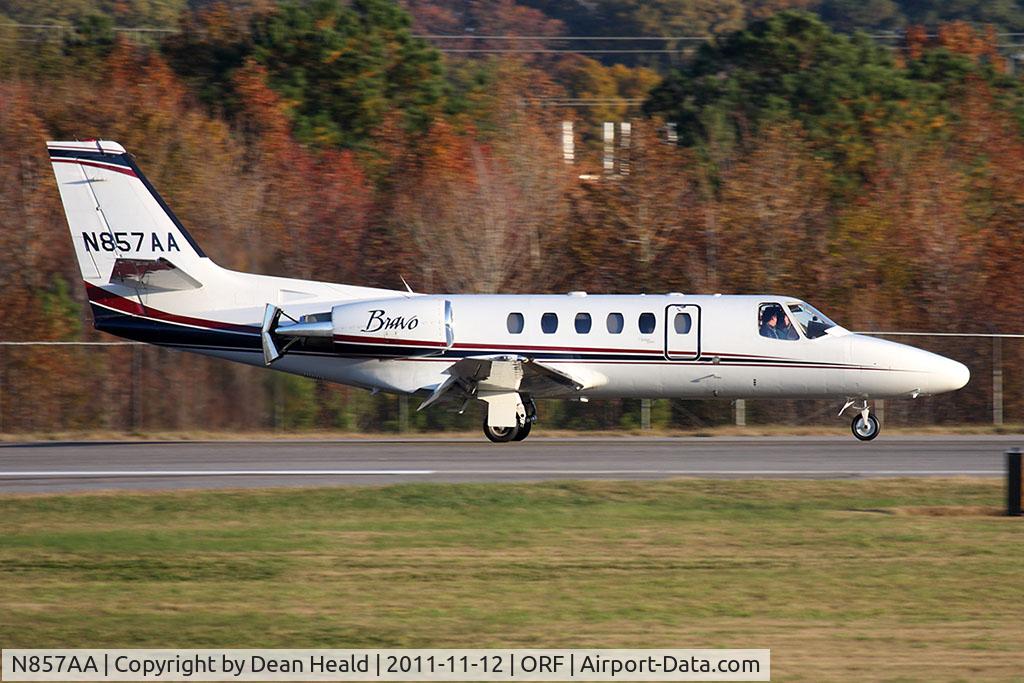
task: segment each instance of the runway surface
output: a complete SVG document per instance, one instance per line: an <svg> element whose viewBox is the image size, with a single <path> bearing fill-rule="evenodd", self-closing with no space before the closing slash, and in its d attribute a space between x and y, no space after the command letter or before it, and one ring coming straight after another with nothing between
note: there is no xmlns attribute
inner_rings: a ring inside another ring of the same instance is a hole
<svg viewBox="0 0 1024 683"><path fill-rule="evenodd" d="M679 477L746 478L828 478L969 476L1002 477L1006 449L1024 445L1024 436L951 436L917 437L884 436L871 443L860 443L850 437L725 437L707 438L533 439L517 444L491 444L486 441L429 439L393 440L190 442L48 442L0 444L0 494L125 489L235 488L355 484L374 485L407 482L476 482L587 479L657 479Z"/></svg>

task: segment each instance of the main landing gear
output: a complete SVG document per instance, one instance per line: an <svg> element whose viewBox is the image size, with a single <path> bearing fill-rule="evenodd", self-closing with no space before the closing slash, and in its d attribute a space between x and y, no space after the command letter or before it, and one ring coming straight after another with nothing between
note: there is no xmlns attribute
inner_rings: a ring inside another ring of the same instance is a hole
<svg viewBox="0 0 1024 683"><path fill-rule="evenodd" d="M856 438L861 441L870 441L876 438L880 431L880 423L875 414L870 411L867 400L862 400L859 411L855 416L851 424L851 431ZM857 402L852 400L846 403L840 413L840 415Z"/></svg>
<svg viewBox="0 0 1024 683"><path fill-rule="evenodd" d="M499 427L489 425L486 414L483 423L483 433L491 441L497 443L504 443L514 441L522 441L528 436L537 417L536 406L532 399L524 397L523 402L526 412L525 416L521 416L516 427Z"/></svg>

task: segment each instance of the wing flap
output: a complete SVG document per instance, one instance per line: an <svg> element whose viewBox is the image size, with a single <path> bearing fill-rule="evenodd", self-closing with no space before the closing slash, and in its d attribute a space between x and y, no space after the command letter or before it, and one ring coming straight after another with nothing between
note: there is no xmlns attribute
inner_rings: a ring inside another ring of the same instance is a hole
<svg viewBox="0 0 1024 683"><path fill-rule="evenodd" d="M445 396L457 381L457 377L449 376L434 388L431 394L416 410L421 411L429 407Z"/></svg>
<svg viewBox="0 0 1024 683"><path fill-rule="evenodd" d="M524 356L495 355L462 358L444 371L449 376L438 385L424 388L432 393L417 410L422 410L445 398L456 396L466 399L474 397L491 402L491 397L522 392L558 396L570 396L604 383L607 379L593 372L570 372Z"/></svg>
<svg viewBox="0 0 1024 683"><path fill-rule="evenodd" d="M581 391L587 387L587 382L583 378L574 376L561 370L534 360L526 360L524 366L530 369L526 371L528 375L537 375L547 381L553 382L571 389L576 392Z"/></svg>

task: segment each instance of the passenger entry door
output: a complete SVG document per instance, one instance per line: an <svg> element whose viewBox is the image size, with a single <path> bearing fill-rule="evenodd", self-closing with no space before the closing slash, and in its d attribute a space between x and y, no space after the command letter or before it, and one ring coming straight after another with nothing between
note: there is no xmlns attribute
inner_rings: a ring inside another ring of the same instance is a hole
<svg viewBox="0 0 1024 683"><path fill-rule="evenodd" d="M670 360L696 360L700 355L700 307L692 304L666 306L665 327L665 355Z"/></svg>

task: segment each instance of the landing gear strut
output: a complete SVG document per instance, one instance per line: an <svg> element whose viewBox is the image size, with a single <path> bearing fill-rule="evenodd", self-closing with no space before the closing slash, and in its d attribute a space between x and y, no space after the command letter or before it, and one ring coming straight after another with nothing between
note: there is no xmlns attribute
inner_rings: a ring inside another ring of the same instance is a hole
<svg viewBox="0 0 1024 683"><path fill-rule="evenodd" d="M880 424L875 414L870 411L867 400L863 400L861 404L859 412L854 418L851 424L851 431L856 438L861 441L870 441L876 438L880 431ZM849 400L840 412L840 414L856 402Z"/></svg>
<svg viewBox="0 0 1024 683"><path fill-rule="evenodd" d="M537 415L536 404L532 398L526 398L524 401L524 406L526 410L526 414L525 423L519 429L517 433L513 438L514 441L523 441L529 434L533 424L537 419Z"/></svg>
<svg viewBox="0 0 1024 683"><path fill-rule="evenodd" d="M512 441L522 441L528 436L537 417L536 405L532 398L523 397L523 404L527 412L516 427L501 427L489 426L486 415L483 422L483 432L490 441L497 443L504 443Z"/></svg>
<svg viewBox="0 0 1024 683"><path fill-rule="evenodd" d="M529 434L531 430L532 426L532 422L527 420L524 424L519 427L516 434L513 438L512 441L521 441L525 439Z"/></svg>

